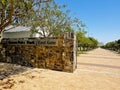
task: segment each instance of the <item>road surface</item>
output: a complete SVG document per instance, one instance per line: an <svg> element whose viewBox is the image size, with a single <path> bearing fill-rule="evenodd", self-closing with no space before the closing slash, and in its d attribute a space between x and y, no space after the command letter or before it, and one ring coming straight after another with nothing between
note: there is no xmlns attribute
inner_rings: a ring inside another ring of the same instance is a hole
<svg viewBox="0 0 120 90"><path fill-rule="evenodd" d="M114 52L113 52L99 48L92 51L87 52L89 53L79 55L78 58L78 70L76 70L78 74L82 76L80 77L83 77L83 81L82 86L84 90L120 90L120 84L119 86L120 82L120 55Z"/></svg>

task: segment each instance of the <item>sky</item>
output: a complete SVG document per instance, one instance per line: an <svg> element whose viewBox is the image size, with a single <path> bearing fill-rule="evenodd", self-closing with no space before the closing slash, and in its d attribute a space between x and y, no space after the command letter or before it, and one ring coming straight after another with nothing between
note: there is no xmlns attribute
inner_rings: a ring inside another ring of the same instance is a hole
<svg viewBox="0 0 120 90"><path fill-rule="evenodd" d="M73 15L83 21L87 26L86 31L88 32L87 35L88 36L94 37L95 38L100 42L106 43L109 42L114 41L120 39L120 0L54 0L60 4L66 4L67 6L67 10L68 8L71 12L71 16Z"/></svg>

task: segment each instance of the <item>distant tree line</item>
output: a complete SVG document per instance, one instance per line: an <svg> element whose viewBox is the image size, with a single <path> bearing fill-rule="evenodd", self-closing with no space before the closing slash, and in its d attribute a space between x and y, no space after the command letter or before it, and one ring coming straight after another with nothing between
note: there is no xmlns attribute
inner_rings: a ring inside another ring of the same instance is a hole
<svg viewBox="0 0 120 90"><path fill-rule="evenodd" d="M93 37L86 37L86 33L88 33L84 30L79 30L76 32L78 43L78 49L81 50L85 51L93 49L97 47L98 43L98 41Z"/></svg>
<svg viewBox="0 0 120 90"><path fill-rule="evenodd" d="M120 53L120 39L112 42L105 43L107 44L101 47L103 48L115 51Z"/></svg>

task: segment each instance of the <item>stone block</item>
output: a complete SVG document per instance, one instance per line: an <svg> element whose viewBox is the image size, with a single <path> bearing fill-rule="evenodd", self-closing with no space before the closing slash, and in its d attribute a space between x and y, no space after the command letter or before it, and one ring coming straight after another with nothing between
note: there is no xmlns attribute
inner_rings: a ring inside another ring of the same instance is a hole
<svg viewBox="0 0 120 90"><path fill-rule="evenodd" d="M35 67L40 68L45 68L52 69L56 70L63 71L73 72L73 41L74 41L71 37L71 39L58 38L57 40L57 44L53 45L55 44L49 45L47 46L43 44L41 45L42 44L38 44L36 43L40 41L40 39L35 39L34 44L32 43L33 41L31 42L32 44L31 45L29 41L29 44L25 43L27 42L25 41L29 39L15 39L12 41L16 40L17 43L17 40L22 41L16 44L12 44L14 43L10 44L10 43L5 45L5 43L4 44L2 48L4 47L5 49L4 54L6 59L5 59L6 61L5 62L20 64L22 65ZM13 40L11 39L8 39L5 41L4 42L8 42ZM24 42L24 46L23 44L22 42ZM0 55L2 55L1 53Z"/></svg>

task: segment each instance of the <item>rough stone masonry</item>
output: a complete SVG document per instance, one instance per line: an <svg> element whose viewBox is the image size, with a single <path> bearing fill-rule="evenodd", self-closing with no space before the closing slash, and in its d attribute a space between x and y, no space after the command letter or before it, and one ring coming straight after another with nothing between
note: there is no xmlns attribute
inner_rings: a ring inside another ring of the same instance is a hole
<svg viewBox="0 0 120 90"><path fill-rule="evenodd" d="M57 37L41 38L3 38L1 42L2 43L0 57L0 61L3 62L18 64L20 65L33 67L42 68L50 69L55 70L70 72L73 72L75 69L77 65L76 60L76 41L75 36L72 32L61 37Z"/></svg>

